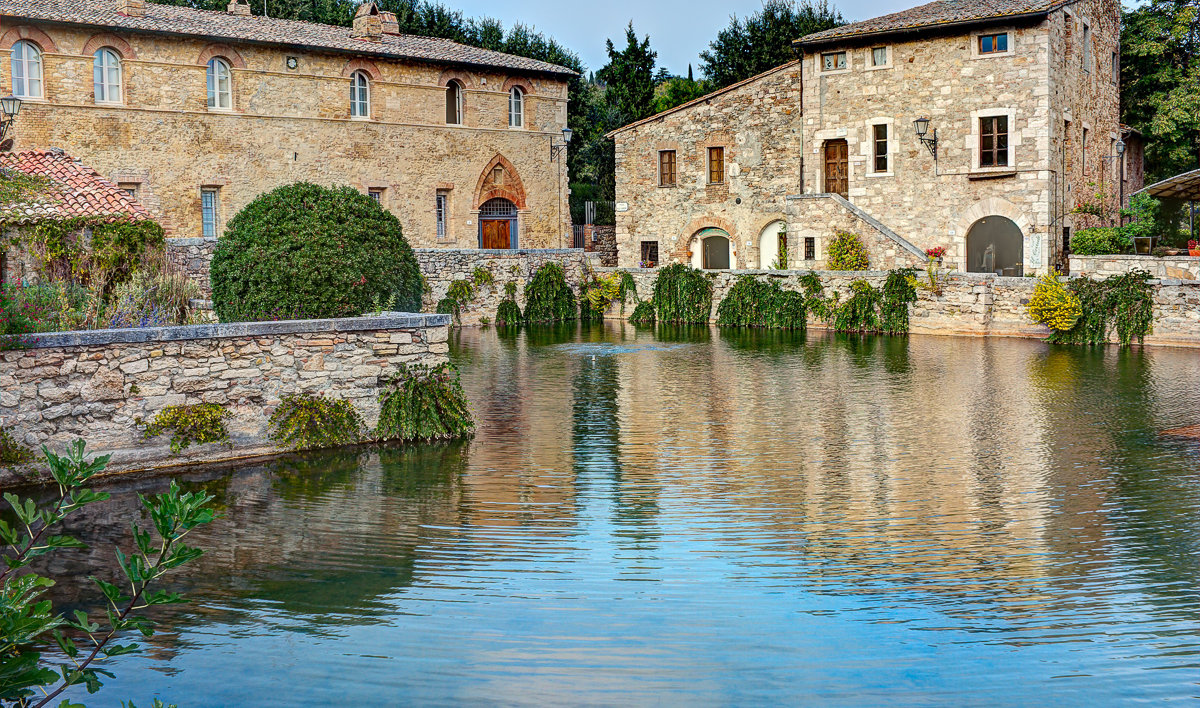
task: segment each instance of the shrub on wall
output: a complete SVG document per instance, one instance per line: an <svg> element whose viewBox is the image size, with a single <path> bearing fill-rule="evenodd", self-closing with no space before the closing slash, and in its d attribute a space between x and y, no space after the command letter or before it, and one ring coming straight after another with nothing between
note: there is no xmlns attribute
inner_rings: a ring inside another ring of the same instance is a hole
<svg viewBox="0 0 1200 708"><path fill-rule="evenodd" d="M398 370L386 379L380 396L381 410L376 435L379 440L407 442L421 440L451 439L468 436L474 431L475 426L466 397L462 390L457 370L451 364L441 364L433 368L422 366L409 367L401 364Z"/></svg>
<svg viewBox="0 0 1200 708"><path fill-rule="evenodd" d="M707 324L711 313L713 284L709 275L686 264L676 263L661 269L655 282L653 300L657 322L681 324Z"/></svg>
<svg viewBox="0 0 1200 708"><path fill-rule="evenodd" d="M630 317L630 322L636 324L654 324L656 315L654 305L651 300L644 300L637 303Z"/></svg>
<svg viewBox="0 0 1200 708"><path fill-rule="evenodd" d="M1081 315L1073 327L1064 331L1056 330L1048 340L1055 343L1096 345L1107 342L1109 326L1115 328L1119 343L1126 347L1135 339L1140 342L1153 330L1153 292L1148 282L1152 277L1147 271L1135 270L1128 273L1103 280L1092 280L1088 278L1077 278L1071 281L1068 289L1079 300Z"/></svg>
<svg viewBox="0 0 1200 708"><path fill-rule="evenodd" d="M21 464L34 460L34 454L32 450L16 441L6 429L0 427L0 466L8 466Z"/></svg>
<svg viewBox="0 0 1200 708"><path fill-rule="evenodd" d="M1026 307L1026 311L1032 320L1059 332L1065 332L1074 328L1082 314L1080 301L1060 280L1057 271L1040 276L1032 297Z"/></svg>
<svg viewBox="0 0 1200 708"><path fill-rule="evenodd" d="M523 320L523 314L518 304L512 299L507 298L502 301L497 310L496 321L497 326L519 326Z"/></svg>
<svg viewBox="0 0 1200 708"><path fill-rule="evenodd" d="M831 318L831 324L837 332L874 332L880 329L877 309L882 298L881 292L864 280L855 280L850 286L851 296L834 311Z"/></svg>
<svg viewBox="0 0 1200 708"><path fill-rule="evenodd" d="M144 426L144 438L149 439L167 433L171 433L170 446L172 454L179 454L193 444L219 443L232 447L225 422L232 415L219 404L201 404L167 407L160 411L148 425L138 418L137 423Z"/></svg>
<svg viewBox="0 0 1200 708"><path fill-rule="evenodd" d="M880 304L880 328L882 332L894 335L908 333L910 328L909 315L909 305L917 300L915 282L915 270L910 268L893 269L889 274L882 289L882 298Z"/></svg>
<svg viewBox="0 0 1200 708"><path fill-rule="evenodd" d="M268 420L269 438L281 448L293 450L301 450L329 448L355 444L361 440L365 425L360 415L349 402L310 392L302 392L284 397Z"/></svg>
<svg viewBox="0 0 1200 708"><path fill-rule="evenodd" d="M229 222L225 235L218 241L210 269L214 309L222 322L360 316L381 300L391 302L391 309L416 312L420 310L422 282L415 255L403 236L399 220L367 196L349 187L323 187L306 182L280 187L253 200Z"/></svg>
<svg viewBox="0 0 1200 708"><path fill-rule="evenodd" d="M577 315L575 296L566 282L565 274L561 266L554 262L547 262L542 265L526 285L524 290L526 303L525 314L526 321L532 323L549 323L575 320Z"/></svg>
<svg viewBox="0 0 1200 708"><path fill-rule="evenodd" d="M805 329L807 322L807 304L805 294L795 291L785 290L776 282L765 282L749 275L739 277L717 308L717 324L724 326Z"/></svg>
<svg viewBox="0 0 1200 708"><path fill-rule="evenodd" d="M1120 228L1112 227L1094 227L1079 230L1072 235L1070 241L1070 249L1072 254L1081 255L1102 255L1123 253L1129 251L1129 244L1125 241L1126 237Z"/></svg>
<svg viewBox="0 0 1200 708"><path fill-rule="evenodd" d="M852 233L842 231L836 233L827 248L829 269L837 271L858 271L867 270L869 266L868 254L865 246L859 236Z"/></svg>

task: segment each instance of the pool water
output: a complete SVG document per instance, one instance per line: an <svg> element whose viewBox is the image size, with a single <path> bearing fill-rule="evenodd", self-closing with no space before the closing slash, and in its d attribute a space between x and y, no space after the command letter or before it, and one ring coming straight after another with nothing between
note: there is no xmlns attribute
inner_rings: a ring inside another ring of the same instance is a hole
<svg viewBox="0 0 1200 708"><path fill-rule="evenodd" d="M1200 442L1160 433L1200 422L1200 356L1193 350L1052 347L1038 341L940 337L880 338L707 328L647 330L611 323L505 334L489 328L456 333L452 353L480 426L474 440L453 444L344 451L182 476L187 486L215 494L222 517L192 538L208 552L175 582L194 602L159 615L165 624L142 653L108 663L116 675L88 705L148 704L154 695L184 706L633 704L1066 705L1197 699L1200 688ZM137 493L160 489L166 479L111 483L112 501L90 508L73 527L93 543L92 551L57 555L61 597L73 607L97 602L83 577L113 573L111 542L127 544Z"/></svg>

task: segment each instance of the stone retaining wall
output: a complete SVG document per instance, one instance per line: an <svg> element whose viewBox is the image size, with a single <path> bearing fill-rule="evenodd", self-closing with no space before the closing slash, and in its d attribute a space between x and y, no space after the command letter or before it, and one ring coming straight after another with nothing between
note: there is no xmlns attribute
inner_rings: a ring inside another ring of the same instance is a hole
<svg viewBox="0 0 1200 708"><path fill-rule="evenodd" d="M1049 329L1030 320L1024 309L1036 287L1036 279L956 272L948 275L942 294L936 296L926 290L918 290L918 300L910 309L911 332L923 334L1043 337L1050 335ZM1154 332L1145 339L1147 344L1186 346L1200 346L1200 282L1163 279L1150 282L1154 288ZM745 275L775 280L786 289L800 291L799 277L811 271L714 271L714 294L710 321L715 323L718 306L738 277ZM854 280L863 279L879 289L887 278L887 271L850 272L838 271L815 271L821 279L827 297L836 289L844 302L849 295L849 286ZM645 299L650 296L658 271L653 269L624 269L633 276L639 297ZM622 312L619 302L611 305L605 316L612 318L629 318L635 306L631 299ZM810 326L821 328L825 323L810 317ZM599 274L614 273L616 269L598 269Z"/></svg>
<svg viewBox="0 0 1200 708"><path fill-rule="evenodd" d="M1157 257L1146 255L1114 255L1085 256L1071 255L1069 259L1069 267L1071 275L1084 275L1096 278L1106 278L1112 275L1120 275L1135 270L1143 270L1158 278L1184 280L1200 280L1200 257L1180 256Z"/></svg>
<svg viewBox="0 0 1200 708"><path fill-rule="evenodd" d="M22 349L0 352L0 424L17 440L35 449L44 443L55 449L80 436L95 450L113 454L112 471L144 469L175 464L219 461L277 452L267 440L267 420L283 396L305 390L350 400L370 424L377 422L379 381L398 363L436 364L447 360L448 316L387 313L380 316L349 319L252 323L56 333L30 336ZM234 414L228 422L232 449L213 444L192 447L177 457L170 454L168 435L144 441L135 420L150 419L166 406L216 402ZM0 474L0 485L13 480Z"/></svg>
<svg viewBox="0 0 1200 708"><path fill-rule="evenodd" d="M553 261L562 266L568 283L578 296L587 268L599 268L600 261L598 255L578 249L483 250L414 249L421 271L427 283L422 310L433 311L438 301L446 296L452 282L456 280L472 280L476 268L482 267L490 272L494 283L475 286L475 297L461 312L461 325L480 325L483 318L494 323L498 307L505 296L505 284L515 282L517 286L516 300L524 311L525 306L524 287L533 274L545 263Z"/></svg>

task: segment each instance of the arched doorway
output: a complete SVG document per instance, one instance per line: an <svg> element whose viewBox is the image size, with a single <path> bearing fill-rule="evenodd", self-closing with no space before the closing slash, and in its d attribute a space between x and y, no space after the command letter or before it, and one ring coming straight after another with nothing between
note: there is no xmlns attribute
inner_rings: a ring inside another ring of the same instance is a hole
<svg viewBox="0 0 1200 708"><path fill-rule="evenodd" d="M716 228L707 228L697 233L692 242L692 264L695 268L707 270L726 270L731 268L735 262L729 235L726 231Z"/></svg>
<svg viewBox="0 0 1200 708"><path fill-rule="evenodd" d="M780 253L787 254L787 237L784 233L785 221L779 220L769 224L760 232L759 247L759 269L765 269L780 268L786 266L786 256L780 260Z"/></svg>
<svg viewBox="0 0 1200 708"><path fill-rule="evenodd" d="M510 200L498 197L486 201L480 208L479 218L480 248L485 249L518 249L518 214L516 205Z"/></svg>
<svg viewBox="0 0 1200 708"><path fill-rule="evenodd" d="M1016 223L1003 216L992 215L980 219L973 224L967 234L967 272L984 273L993 273L1006 276L1019 277L1023 275L1023 235Z"/></svg>

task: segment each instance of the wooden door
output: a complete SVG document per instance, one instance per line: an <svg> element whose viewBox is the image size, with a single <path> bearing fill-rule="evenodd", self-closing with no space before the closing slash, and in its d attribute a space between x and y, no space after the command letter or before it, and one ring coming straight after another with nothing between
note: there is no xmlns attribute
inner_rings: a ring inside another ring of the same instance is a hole
<svg viewBox="0 0 1200 708"><path fill-rule="evenodd" d="M508 220L484 220L482 223L482 248L487 249L510 249L510 230L511 222Z"/></svg>
<svg viewBox="0 0 1200 708"><path fill-rule="evenodd" d="M825 192L838 194L844 197L848 196L848 144L846 140L833 140L825 142Z"/></svg>

